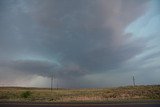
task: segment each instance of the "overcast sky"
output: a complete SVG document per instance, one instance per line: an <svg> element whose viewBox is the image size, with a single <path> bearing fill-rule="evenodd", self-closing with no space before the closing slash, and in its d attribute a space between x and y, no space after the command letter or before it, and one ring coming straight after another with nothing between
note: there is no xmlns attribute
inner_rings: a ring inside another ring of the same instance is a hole
<svg viewBox="0 0 160 107"><path fill-rule="evenodd" d="M55 88L58 81L59 87L67 88L107 87L132 85L132 77L134 74L137 85L141 85L160 84L160 32L159 28L160 24L160 0L0 0L0 86L16 86L39 87L50 87L50 78L53 73L55 77L54 82L54 86Z"/></svg>

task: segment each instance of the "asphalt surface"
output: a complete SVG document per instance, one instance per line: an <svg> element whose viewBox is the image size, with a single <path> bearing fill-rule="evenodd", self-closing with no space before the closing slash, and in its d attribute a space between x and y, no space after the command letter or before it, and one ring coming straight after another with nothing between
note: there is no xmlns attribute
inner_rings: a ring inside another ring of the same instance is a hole
<svg viewBox="0 0 160 107"><path fill-rule="evenodd" d="M142 103L136 104L36 104L22 103L0 103L0 107L160 107L160 103L158 104L159 103L155 104L146 104Z"/></svg>

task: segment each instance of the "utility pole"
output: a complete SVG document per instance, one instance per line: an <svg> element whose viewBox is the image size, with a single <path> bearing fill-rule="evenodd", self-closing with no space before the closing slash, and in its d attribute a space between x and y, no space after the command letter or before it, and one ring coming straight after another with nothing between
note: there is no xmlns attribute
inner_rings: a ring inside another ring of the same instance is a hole
<svg viewBox="0 0 160 107"><path fill-rule="evenodd" d="M58 89L58 77L57 79L57 91Z"/></svg>
<svg viewBox="0 0 160 107"><path fill-rule="evenodd" d="M135 79L133 74L133 86L135 86Z"/></svg>
<svg viewBox="0 0 160 107"><path fill-rule="evenodd" d="M51 92L53 89L53 72L51 75Z"/></svg>

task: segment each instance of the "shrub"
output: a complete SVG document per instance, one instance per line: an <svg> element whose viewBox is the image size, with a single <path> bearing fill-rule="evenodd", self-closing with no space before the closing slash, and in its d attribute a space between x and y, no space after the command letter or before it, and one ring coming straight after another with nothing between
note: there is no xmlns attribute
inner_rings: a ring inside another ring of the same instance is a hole
<svg viewBox="0 0 160 107"><path fill-rule="evenodd" d="M29 91L24 91L26 92L22 92L21 95L22 98L27 98L31 96L31 92Z"/></svg>

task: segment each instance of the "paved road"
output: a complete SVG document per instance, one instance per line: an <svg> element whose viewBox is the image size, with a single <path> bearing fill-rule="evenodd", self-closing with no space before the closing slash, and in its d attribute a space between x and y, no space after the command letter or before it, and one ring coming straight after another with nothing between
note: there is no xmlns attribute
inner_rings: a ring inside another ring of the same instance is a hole
<svg viewBox="0 0 160 107"><path fill-rule="evenodd" d="M160 107L160 104L142 104L144 103L140 104L24 104L18 103L20 104L12 103L0 103L0 107Z"/></svg>

